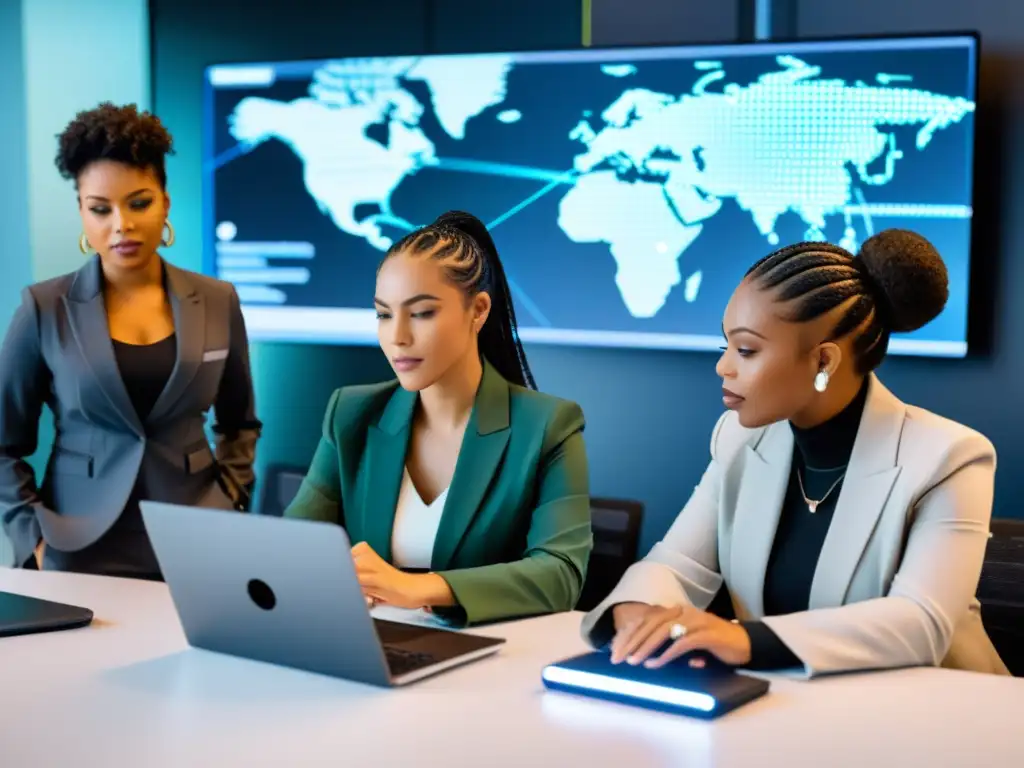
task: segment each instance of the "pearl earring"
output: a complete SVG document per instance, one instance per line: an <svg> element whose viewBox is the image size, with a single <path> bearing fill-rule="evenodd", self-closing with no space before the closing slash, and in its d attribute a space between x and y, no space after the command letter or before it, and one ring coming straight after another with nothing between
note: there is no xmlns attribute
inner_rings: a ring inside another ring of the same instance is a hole
<svg viewBox="0 0 1024 768"><path fill-rule="evenodd" d="M828 372L824 370L820 370L815 376L813 385L815 390L820 393L825 392L828 386L830 377Z"/></svg>

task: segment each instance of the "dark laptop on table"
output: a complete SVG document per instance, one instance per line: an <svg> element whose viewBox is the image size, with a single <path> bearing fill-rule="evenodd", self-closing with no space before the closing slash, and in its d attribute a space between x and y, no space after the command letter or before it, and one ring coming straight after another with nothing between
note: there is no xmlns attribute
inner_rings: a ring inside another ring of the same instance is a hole
<svg viewBox="0 0 1024 768"><path fill-rule="evenodd" d="M380 686L402 685L495 653L504 640L438 628L373 619L359 586L345 529L333 524L246 514L144 501L140 504L144 522L189 643L195 647Z"/></svg>
<svg viewBox="0 0 1024 768"><path fill-rule="evenodd" d="M0 637L55 631L88 626L93 621L93 612L86 608L0 591Z"/></svg>

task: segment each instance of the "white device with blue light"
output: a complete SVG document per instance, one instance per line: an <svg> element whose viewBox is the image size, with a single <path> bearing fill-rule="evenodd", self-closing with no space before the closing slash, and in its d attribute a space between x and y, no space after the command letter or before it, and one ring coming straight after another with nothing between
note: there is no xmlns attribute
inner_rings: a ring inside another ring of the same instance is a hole
<svg viewBox="0 0 1024 768"><path fill-rule="evenodd" d="M713 658L698 654L689 654L659 669L649 669L642 665L612 664L608 651L594 651L547 665L542 672L542 680L546 688L663 711L705 719L717 718L766 694L770 686L769 681L740 674ZM691 665L693 659L699 659L702 666Z"/></svg>

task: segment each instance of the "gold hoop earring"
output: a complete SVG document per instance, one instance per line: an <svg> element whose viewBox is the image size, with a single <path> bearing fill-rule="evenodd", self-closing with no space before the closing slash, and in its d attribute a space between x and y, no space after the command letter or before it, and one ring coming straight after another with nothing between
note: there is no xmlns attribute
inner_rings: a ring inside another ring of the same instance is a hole
<svg viewBox="0 0 1024 768"><path fill-rule="evenodd" d="M79 248L82 254L89 255L90 251L90 246L86 234L83 232L80 236L78 243Z"/></svg>
<svg viewBox="0 0 1024 768"><path fill-rule="evenodd" d="M168 219L164 226L167 232L161 241L161 244L166 247L171 247L174 243L176 238L174 229Z"/></svg>

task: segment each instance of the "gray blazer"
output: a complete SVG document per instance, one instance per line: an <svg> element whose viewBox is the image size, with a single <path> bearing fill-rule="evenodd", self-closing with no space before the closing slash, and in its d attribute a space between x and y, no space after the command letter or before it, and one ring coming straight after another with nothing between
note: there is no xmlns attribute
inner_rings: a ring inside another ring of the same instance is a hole
<svg viewBox="0 0 1024 768"><path fill-rule="evenodd" d="M743 428L734 413L726 413L717 423L711 442L711 461L694 493L662 541L628 570L611 595L583 619L583 636L595 645L600 643L599 623L607 629L607 612L617 603L634 601L667 606L688 604L704 610L725 582L739 620L763 620L803 663L802 677L847 671L931 664L998 674L1008 673L985 632L975 595L989 534L996 460L994 448L984 436L966 427L901 402L872 375L865 409L834 515L813 579L809 611L765 618L762 601L764 577L790 473L794 437L787 421L756 429Z"/></svg>
<svg viewBox="0 0 1024 768"><path fill-rule="evenodd" d="M110 339L102 291L103 279L98 257L94 257L78 271L26 287L0 351L0 518L13 545L17 565L27 563L41 535L52 548L72 552L85 548L101 537L121 515L138 477L143 474L150 497L168 502L228 509L242 507L254 480L253 464L260 423L256 420L247 339L237 294L230 284L164 264L166 284L176 329L177 360L169 380L145 422L140 421L122 381ZM24 460L37 449L38 424L44 403L54 415L55 439L42 483L38 487L31 466ZM216 457L204 432L205 416L212 405L215 411Z"/></svg>

